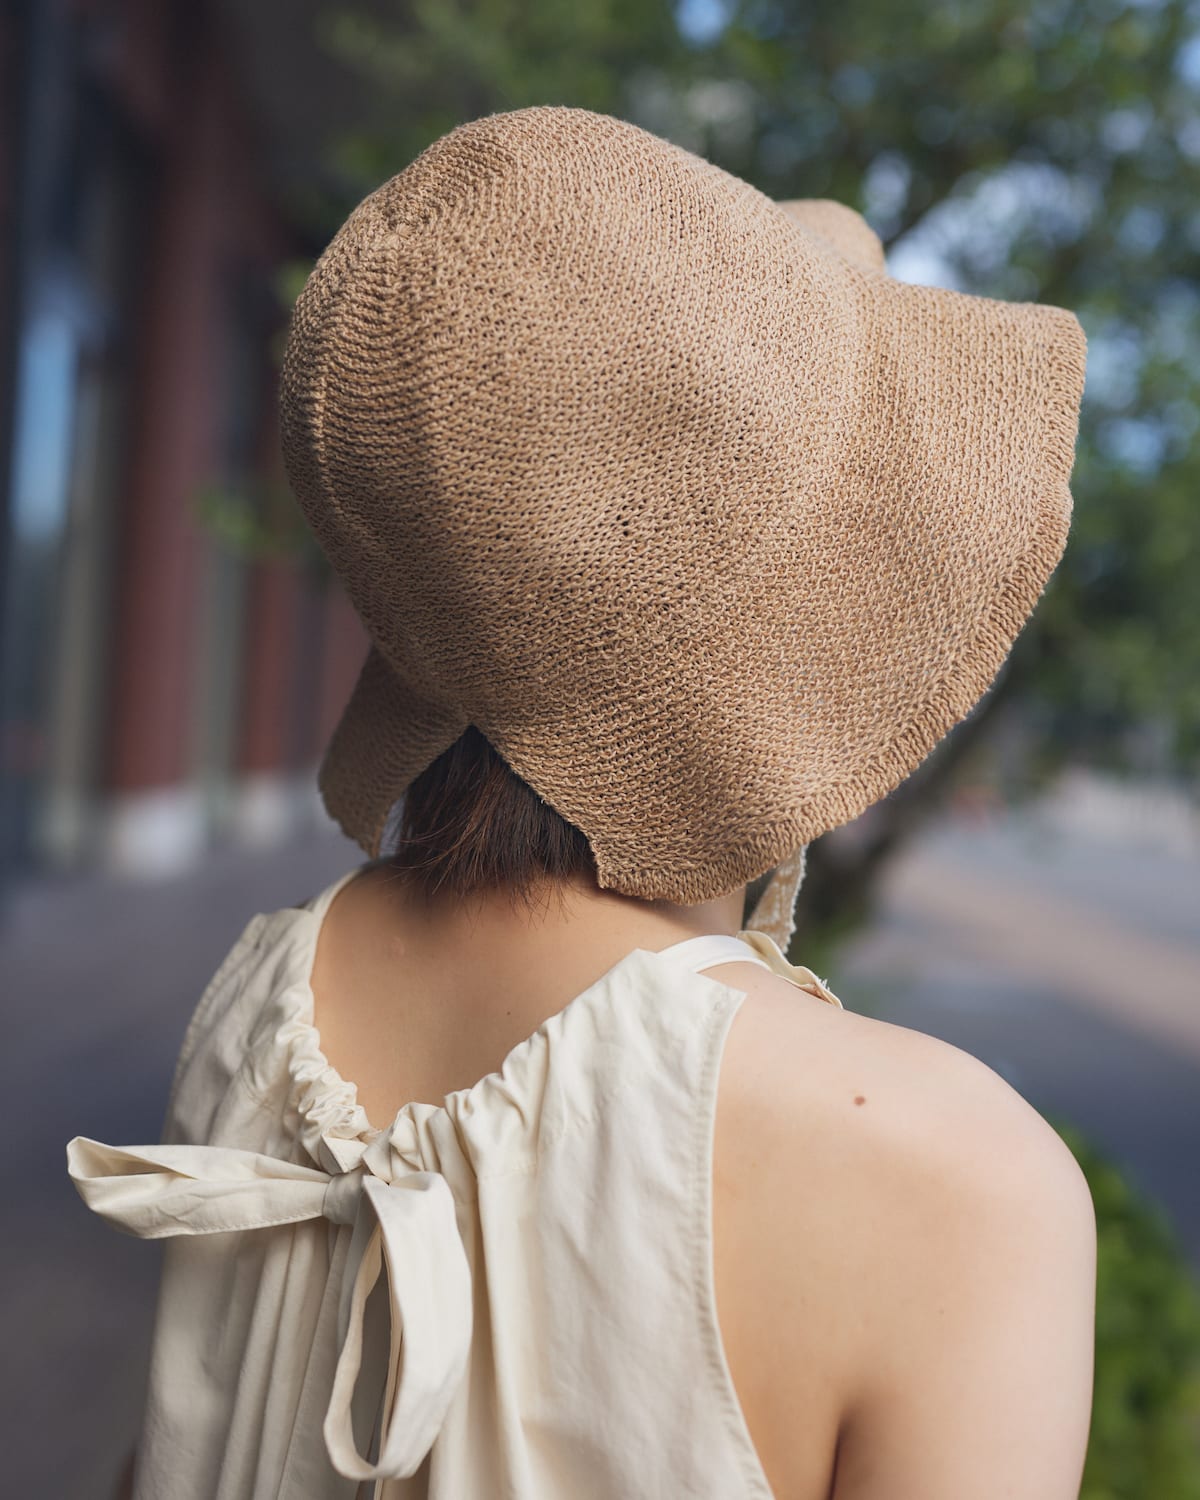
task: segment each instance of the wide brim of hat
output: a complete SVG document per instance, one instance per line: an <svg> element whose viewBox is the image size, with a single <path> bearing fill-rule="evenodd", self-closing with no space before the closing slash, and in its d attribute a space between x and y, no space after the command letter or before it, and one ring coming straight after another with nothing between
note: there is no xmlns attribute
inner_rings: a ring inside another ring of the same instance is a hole
<svg viewBox="0 0 1200 1500"><path fill-rule="evenodd" d="M835 203L784 204L803 231L818 234L859 269L860 312L886 373L887 403L860 413L866 442L853 456L865 505L903 470L918 513L923 492L937 492L946 530L929 554L930 565L971 580L970 595L956 613L952 587L943 589L944 630L929 632L923 655L904 634L908 594L897 590L894 660L886 623L870 642L871 659L846 670L861 670L863 703L870 704L873 683L903 678L903 708L859 742L840 745L837 768L813 777L799 750L800 732L779 725L785 752L769 749L774 811L747 822L715 808L710 835L696 831L705 814L701 806L684 808L693 839L686 851L660 849L630 817L620 770L605 783L587 776L588 820L572 811L580 796L579 768L612 765L613 726L600 708L571 725L568 771L561 747L544 756L534 738L491 736L497 749L545 800L583 827L595 853L599 886L646 899L694 903L731 891L762 874L826 831L851 820L900 784L988 691L1062 555L1070 523L1072 469L1086 365L1086 338L1074 313L1049 304L1011 302L894 280L883 270L881 249L861 217ZM373 857L379 854L389 813L407 786L467 728L468 718L399 677L373 648L327 753L319 779L326 807L345 832ZM885 545L871 561L885 574L889 563ZM812 588L812 579L796 578L796 590ZM753 796L764 801L762 774ZM863 525L880 525L865 509Z"/></svg>

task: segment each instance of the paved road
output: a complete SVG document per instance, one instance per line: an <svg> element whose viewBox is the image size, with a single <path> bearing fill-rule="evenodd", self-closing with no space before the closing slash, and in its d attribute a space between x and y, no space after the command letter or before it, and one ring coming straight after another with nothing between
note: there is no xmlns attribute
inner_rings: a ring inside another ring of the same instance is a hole
<svg viewBox="0 0 1200 1500"><path fill-rule="evenodd" d="M65 1174L64 1143L76 1132L115 1142L156 1141L178 1044L201 989L251 913L304 899L358 859L357 850L336 836L315 836L275 854L220 853L189 877L144 887L83 881L21 891L0 931L0 985L11 1044L0 1055L0 1095L7 1113L7 1202L15 1204L0 1250L9 1349L1 1407L9 1494L53 1494L59 1500L105 1500L140 1416L160 1247L118 1235L84 1209ZM937 1034L985 1059L1041 1109L1072 1119L1110 1149L1168 1207L1200 1269L1200 1220L1194 1164L1200 1136L1200 868L1194 860L1070 845L1040 846L1016 832L948 830L926 840L891 872L878 922L844 953L831 980L847 1006Z"/></svg>

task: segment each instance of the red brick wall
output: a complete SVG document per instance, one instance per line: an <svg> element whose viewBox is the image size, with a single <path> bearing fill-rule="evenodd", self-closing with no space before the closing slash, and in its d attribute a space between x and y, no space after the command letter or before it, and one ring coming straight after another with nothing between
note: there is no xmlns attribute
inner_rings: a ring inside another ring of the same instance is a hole
<svg viewBox="0 0 1200 1500"><path fill-rule="evenodd" d="M141 334L131 403L131 450L122 517L115 627L109 781L117 791L162 787L184 780L187 770L195 645L197 569L203 543L188 505L195 488L207 479L213 434L213 382L216 374L214 261L218 251L222 205L219 100L212 57L206 47L179 69L170 128L162 142L161 182L156 211L144 235L146 274L140 312ZM165 70L173 61L160 55L153 65ZM152 66L143 54L140 67Z"/></svg>
<svg viewBox="0 0 1200 1500"><path fill-rule="evenodd" d="M196 649L198 569L206 544L191 513L190 496L219 469L215 383L220 379L219 338L230 278L246 274L267 281L291 249L291 235L280 219L263 178L252 118L240 94L216 19L199 20L185 58L171 58L160 0L128 0L128 45L117 71L120 89L161 143L162 194L154 222L147 225L145 286L131 459L125 503L113 695L110 777L113 790L130 791L174 784L187 776ZM305 680L298 657L305 582L292 560L258 562L250 569L234 771L256 773L286 768L297 760L294 727ZM263 388L257 447L260 476L282 483L270 345L287 313L263 331ZM330 691L347 694L353 671Z"/></svg>

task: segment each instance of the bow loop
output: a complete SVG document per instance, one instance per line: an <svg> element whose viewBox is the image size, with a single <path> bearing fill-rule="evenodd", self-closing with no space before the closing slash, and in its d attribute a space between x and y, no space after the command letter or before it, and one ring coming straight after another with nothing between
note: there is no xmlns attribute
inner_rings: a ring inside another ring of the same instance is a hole
<svg viewBox="0 0 1200 1500"><path fill-rule="evenodd" d="M420 1466L441 1428L468 1361L472 1328L472 1279L457 1222L454 1197L444 1176L419 1170L386 1181L371 1175L364 1177L354 1240L362 1240L366 1214L373 1218L348 1298L340 1315L341 1348L324 1425L325 1443L336 1470L357 1480L410 1477ZM371 1464L356 1448L351 1419L353 1389L361 1363L365 1303L382 1269L386 1269L392 1334L377 1463Z"/></svg>

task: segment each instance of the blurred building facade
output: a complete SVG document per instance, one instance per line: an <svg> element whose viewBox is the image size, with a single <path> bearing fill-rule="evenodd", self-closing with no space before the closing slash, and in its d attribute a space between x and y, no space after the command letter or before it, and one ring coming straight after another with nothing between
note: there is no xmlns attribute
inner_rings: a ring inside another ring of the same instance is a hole
<svg viewBox="0 0 1200 1500"><path fill-rule="evenodd" d="M269 841L315 815L314 766L364 653L364 637L342 594L297 551L235 547L204 505L205 495L247 495L250 513L282 485L274 380L287 311L277 290L280 266L313 253L277 204L237 64L236 43L216 8L199 0L22 0L0 12L0 292L0 874L99 866L149 874L184 867L215 840Z"/></svg>

